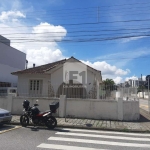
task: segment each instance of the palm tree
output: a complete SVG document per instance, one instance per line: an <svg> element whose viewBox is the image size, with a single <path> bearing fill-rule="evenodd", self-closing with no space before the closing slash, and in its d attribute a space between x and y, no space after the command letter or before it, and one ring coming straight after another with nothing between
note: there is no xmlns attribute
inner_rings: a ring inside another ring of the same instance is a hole
<svg viewBox="0 0 150 150"><path fill-rule="evenodd" d="M114 83L113 79L110 79L108 78L102 82L106 85L115 85L115 81Z"/></svg>
<svg viewBox="0 0 150 150"><path fill-rule="evenodd" d="M104 90L106 91L106 97L110 97L111 95L111 90L112 92L115 88L116 89L114 80L112 79L106 78L108 79L104 80L103 81Z"/></svg>

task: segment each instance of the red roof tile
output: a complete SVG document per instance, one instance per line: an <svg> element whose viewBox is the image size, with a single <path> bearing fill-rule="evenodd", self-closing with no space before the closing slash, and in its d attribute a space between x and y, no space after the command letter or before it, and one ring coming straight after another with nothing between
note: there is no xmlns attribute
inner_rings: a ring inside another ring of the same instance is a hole
<svg viewBox="0 0 150 150"><path fill-rule="evenodd" d="M54 68L55 67L59 64L64 64L67 60L68 59L65 59L58 61L44 65L39 66L23 70L11 73L11 74L15 75L22 74L42 74ZM73 58L78 61L82 63L82 62L77 59L73 57L69 58L69 59ZM98 70L95 69L89 66L87 67L90 67L90 68L95 70L98 71Z"/></svg>
<svg viewBox="0 0 150 150"><path fill-rule="evenodd" d="M39 73L37 74L41 73L39 74L45 73L45 72L50 70L55 67L59 64L62 64L66 62L66 59L64 59L59 61L58 61L44 65L39 66L27 69L15 72L11 73L11 74L15 75L20 74L36 74Z"/></svg>

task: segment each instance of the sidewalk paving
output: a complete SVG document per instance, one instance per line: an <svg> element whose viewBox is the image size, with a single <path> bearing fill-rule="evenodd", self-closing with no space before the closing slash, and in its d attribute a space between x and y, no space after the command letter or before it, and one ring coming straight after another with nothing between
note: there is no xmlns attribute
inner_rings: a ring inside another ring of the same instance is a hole
<svg viewBox="0 0 150 150"><path fill-rule="evenodd" d="M149 114L145 111L141 109L140 110L140 120L135 122L136 121L132 122L118 121L100 120L84 119L70 118L66 118L66 122L65 123L65 118L56 118L57 120L57 125L58 127L69 128L79 128L88 129L105 130L121 131L128 132L150 132L150 114ZM13 115L12 119L11 124L20 124L20 116Z"/></svg>

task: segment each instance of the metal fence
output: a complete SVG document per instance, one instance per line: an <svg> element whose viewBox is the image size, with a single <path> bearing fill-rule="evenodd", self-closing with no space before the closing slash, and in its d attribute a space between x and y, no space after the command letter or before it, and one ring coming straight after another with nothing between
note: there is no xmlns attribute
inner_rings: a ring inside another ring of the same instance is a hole
<svg viewBox="0 0 150 150"><path fill-rule="evenodd" d="M67 98L74 98L91 99L112 100L116 100L118 96L119 97L124 97L127 99L133 98L137 98L137 88L129 88L131 87L126 88L122 88L115 85L101 84L97 85L95 82L93 85L84 85L84 86L81 84L63 84L65 83L59 84L49 84L51 83L40 84L40 87L38 84L34 86L34 83L31 89L28 83L25 84L23 84L16 89L16 88L12 90L14 91L8 92L8 89L10 90L11 88L4 88L0 89L0 96L6 96L11 93L17 96L28 97L46 97L53 98L51 97L59 98L61 94L62 95L66 95Z"/></svg>
<svg viewBox="0 0 150 150"><path fill-rule="evenodd" d="M123 96L124 100L129 100L138 99L137 95L138 93L137 87L123 87L125 88L120 88L120 92L122 93L122 98Z"/></svg>

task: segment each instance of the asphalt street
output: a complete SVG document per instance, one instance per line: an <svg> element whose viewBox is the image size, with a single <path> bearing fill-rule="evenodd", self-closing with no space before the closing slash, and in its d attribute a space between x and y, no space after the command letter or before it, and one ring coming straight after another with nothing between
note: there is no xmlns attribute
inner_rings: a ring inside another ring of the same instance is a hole
<svg viewBox="0 0 150 150"><path fill-rule="evenodd" d="M93 130L76 129L58 128L54 130L49 130L45 128L40 128L34 129L33 127L23 128L22 127L6 132L0 134L0 150L54 150L99 150L103 149L122 150L146 150L150 149L150 134L144 133L127 133L121 132Z"/></svg>
<svg viewBox="0 0 150 150"><path fill-rule="evenodd" d="M148 100L146 99L139 99L139 104L141 108L147 111L148 111Z"/></svg>

